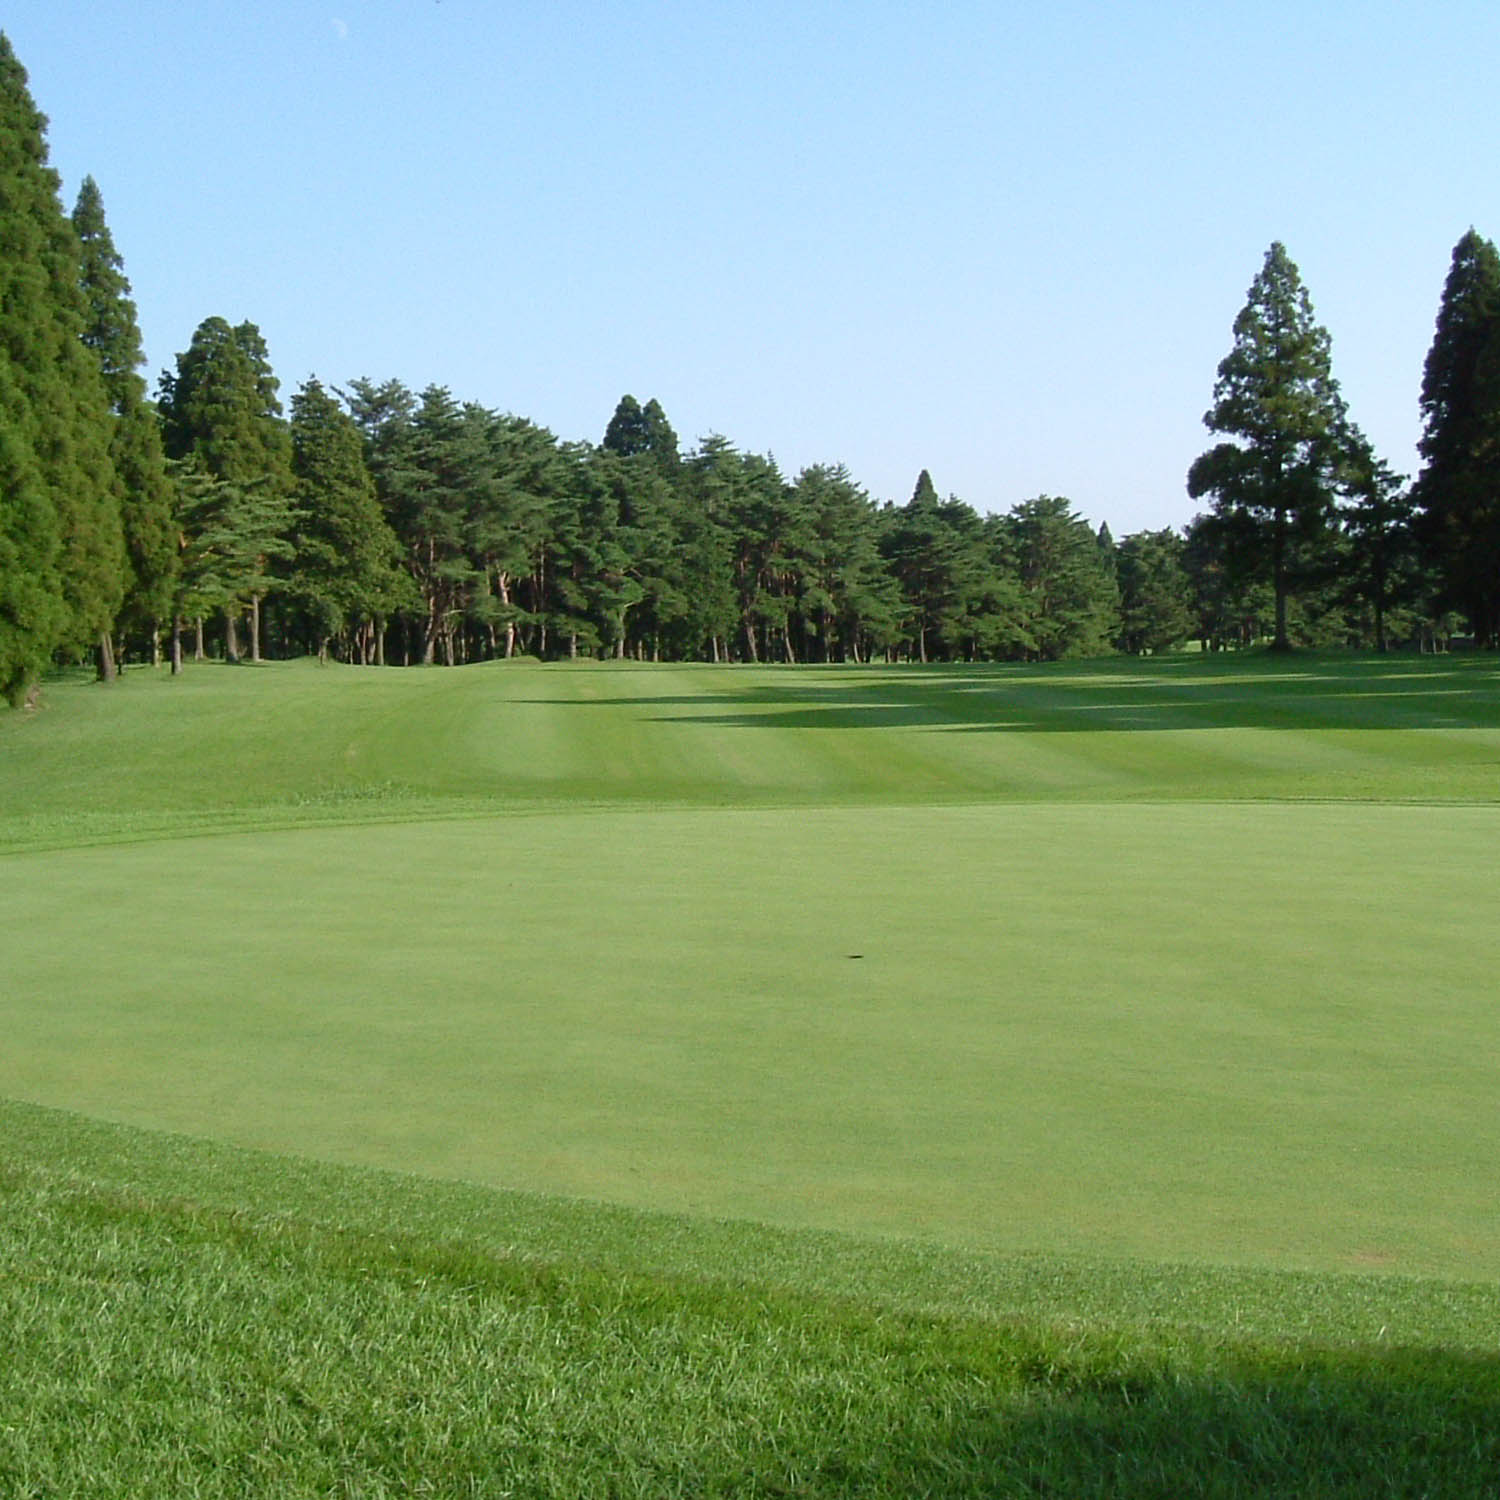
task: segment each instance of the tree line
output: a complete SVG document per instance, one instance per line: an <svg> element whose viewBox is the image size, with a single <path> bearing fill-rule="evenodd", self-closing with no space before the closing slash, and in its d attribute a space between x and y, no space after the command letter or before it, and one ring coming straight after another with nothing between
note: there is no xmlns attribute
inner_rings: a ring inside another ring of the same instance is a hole
<svg viewBox="0 0 1500 1500"><path fill-rule="evenodd" d="M1487 646L1500 638L1500 255L1471 229L1456 247L1421 388L1423 471L1412 484L1393 474L1350 419L1332 372L1328 337L1283 246L1272 245L1237 321L1204 422L1219 439L1190 468L1186 489L1207 506L1188 526L1114 537L1082 519L1065 498L1042 495L994 515L938 491L925 469L905 504L875 502L841 465L814 465L794 475L714 434L685 452L658 401L622 397L598 442L567 442L527 419L457 399L448 389L357 378L340 391L309 379L283 405L265 342L255 324L208 317L148 397L136 308L92 178L66 215L24 70L0 35L0 692L21 703L50 663L92 654L106 679L120 661L314 654L361 663L452 664L517 655L760 662L1023 660L1162 650L1197 639L1213 650L1253 643L1375 646L1440 639L1466 629Z"/></svg>

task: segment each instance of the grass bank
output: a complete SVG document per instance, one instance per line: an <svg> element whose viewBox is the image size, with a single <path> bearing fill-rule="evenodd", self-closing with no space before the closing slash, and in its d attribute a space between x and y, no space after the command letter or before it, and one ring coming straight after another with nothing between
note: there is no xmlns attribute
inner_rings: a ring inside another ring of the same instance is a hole
<svg viewBox="0 0 1500 1500"><path fill-rule="evenodd" d="M246 1494L803 1495L1483 1495L1500 1471L1500 1389L1493 1350L1495 1290L1392 1278L1325 1277L958 1256L914 1246L643 1215L230 1150L16 1106L0 1107L0 1295L10 1356L0 1369L0 1478L14 1495Z"/></svg>

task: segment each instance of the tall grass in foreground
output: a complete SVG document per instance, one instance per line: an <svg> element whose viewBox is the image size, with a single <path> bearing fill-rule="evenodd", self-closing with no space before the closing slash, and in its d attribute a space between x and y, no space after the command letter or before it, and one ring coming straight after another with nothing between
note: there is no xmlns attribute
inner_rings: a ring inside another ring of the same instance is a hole
<svg viewBox="0 0 1500 1500"><path fill-rule="evenodd" d="M1338 1337L1334 1330L1362 1299L1357 1278L1280 1278L1288 1302L1329 1289L1325 1336L1292 1341L1235 1331L1236 1276L1201 1272L1181 1318L1074 1319L1034 1305L919 1311L943 1268L911 1261L908 1286L861 1298L805 1290L797 1268L860 1253L857 1243L783 1234L776 1266L719 1265L714 1231L681 1221L668 1254L669 1221L638 1216L640 1235L670 1267L631 1264L630 1234L589 1222L596 1211L392 1177L237 1153L8 1105L0 1114L0 1328L0 1492L8 1496L589 1495L1487 1495L1500 1483L1500 1363L1493 1350ZM1382 1289L1399 1321L1455 1303L1469 1327L1497 1326L1494 1291L1411 1281ZM444 1219L468 1195L450 1234L412 1227Z"/></svg>

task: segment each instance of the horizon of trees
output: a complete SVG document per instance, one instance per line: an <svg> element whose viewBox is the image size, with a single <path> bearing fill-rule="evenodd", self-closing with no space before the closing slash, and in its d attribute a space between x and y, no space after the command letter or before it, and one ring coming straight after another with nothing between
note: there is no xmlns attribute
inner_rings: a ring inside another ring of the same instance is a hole
<svg viewBox="0 0 1500 1500"><path fill-rule="evenodd" d="M1041 660L1181 646L1432 644L1467 628L1482 646L1500 644L1500 254L1471 228L1455 248L1421 385L1423 471L1412 484L1391 472L1350 418L1333 374L1330 344L1285 247L1273 243L1235 324L1204 423L1219 439L1189 469L1186 492L1209 506L1186 525L1114 538L1048 494L991 515L939 490L923 468L906 503L876 503L841 465L814 465L793 476L715 433L685 452L658 401L622 396L598 443L564 441L526 418L463 401L439 384L414 393L397 379L302 384L285 410L266 344L254 323L206 317L148 400L136 308L92 177L67 216L23 69L0 33L0 307L0 692L20 704L51 662L93 655L105 680L123 659L309 655L368 664L452 664L514 655L765 662Z"/></svg>

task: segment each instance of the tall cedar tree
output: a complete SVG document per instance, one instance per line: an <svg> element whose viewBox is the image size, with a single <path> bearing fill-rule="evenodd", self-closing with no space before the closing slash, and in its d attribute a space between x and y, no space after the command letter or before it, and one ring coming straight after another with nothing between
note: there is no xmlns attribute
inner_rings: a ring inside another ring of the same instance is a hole
<svg viewBox="0 0 1500 1500"><path fill-rule="evenodd" d="M109 409L97 363L82 342L85 325L78 240L60 204L58 176L47 166L46 122L29 95L26 74L5 37L0 34L0 306L5 311L0 337L0 691L13 703L21 702L55 650L103 645L123 597L125 566L118 488L109 454Z"/></svg>
<svg viewBox="0 0 1500 1500"><path fill-rule="evenodd" d="M221 483L225 509L212 523L224 539L226 566L240 571L226 575L225 619L228 655L237 656L237 618L247 606L251 613L251 658L260 658L260 606L263 596L278 583L274 565L285 553L293 520L291 448L263 338L253 322L232 327L222 317L211 317L198 326L187 350L177 356L176 371L162 373L158 398L168 458L186 461Z"/></svg>
<svg viewBox="0 0 1500 1500"><path fill-rule="evenodd" d="M1254 570L1270 577L1275 599L1274 647L1288 650L1287 607L1297 555L1325 531L1332 509L1345 429L1344 405L1332 373L1329 335L1314 319L1310 300L1294 265L1279 242L1272 244L1234 326L1234 346L1219 366L1213 405L1203 420L1210 430L1231 437L1196 459L1187 478L1191 497L1212 496L1216 513L1230 523L1228 534L1244 540L1251 549Z"/></svg>
<svg viewBox="0 0 1500 1500"><path fill-rule="evenodd" d="M620 457L651 456L665 474L674 475L681 465L678 439L658 401L652 397L643 408L633 395L627 394L621 398L607 427L600 447Z"/></svg>
<svg viewBox="0 0 1500 1500"><path fill-rule="evenodd" d="M1425 463L1416 488L1423 548L1438 572L1443 602L1467 613L1476 636L1486 645L1500 642L1500 257L1494 245L1470 229L1455 247L1424 372L1421 397L1424 432L1419 446Z"/></svg>
<svg viewBox="0 0 1500 1500"><path fill-rule="evenodd" d="M121 487L121 514L129 566L121 623L150 631L153 656L170 606L178 539L173 522L173 491L166 469L159 424L146 401L146 384L138 372L144 361L135 305L105 217L101 195L92 177L85 177L71 218L82 252L81 284L87 312L83 341L97 356L114 419L111 434L111 456Z"/></svg>
<svg viewBox="0 0 1500 1500"><path fill-rule="evenodd" d="M380 623L402 597L397 569L400 546L381 512L358 425L316 379L310 379L292 396L290 428L295 495L300 524L296 541L296 591L312 619L319 658L326 659L330 637L353 632L359 661L369 663L377 658Z"/></svg>

